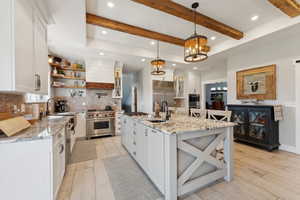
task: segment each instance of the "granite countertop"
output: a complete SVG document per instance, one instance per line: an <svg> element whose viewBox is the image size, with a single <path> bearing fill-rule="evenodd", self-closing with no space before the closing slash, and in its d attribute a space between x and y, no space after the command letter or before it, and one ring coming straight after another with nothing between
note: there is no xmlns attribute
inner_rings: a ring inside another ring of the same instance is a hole
<svg viewBox="0 0 300 200"><path fill-rule="evenodd" d="M169 134L178 134L188 132L196 131L211 130L221 128L232 127L236 125L236 123L219 121L214 120L210 119L202 119L188 116L180 115L172 115L171 119L165 122L157 123L153 123L148 121L148 120L152 120L154 118L150 119L146 116L133 116L132 118L137 120L145 125L149 127L160 131Z"/></svg>
<svg viewBox="0 0 300 200"><path fill-rule="evenodd" d="M2 135L0 137L0 144L7 143L12 143L26 141L38 140L43 139L47 139L57 134L61 129L65 127L66 123L70 120L71 116L63 116L59 118L50 119L47 117L45 118L41 121L37 122L29 128L22 131L16 135L9 137Z"/></svg>

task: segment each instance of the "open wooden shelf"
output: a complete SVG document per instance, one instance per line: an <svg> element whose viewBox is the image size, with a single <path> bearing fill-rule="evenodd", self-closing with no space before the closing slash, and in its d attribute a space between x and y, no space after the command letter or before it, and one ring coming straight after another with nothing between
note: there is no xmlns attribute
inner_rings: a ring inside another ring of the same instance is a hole
<svg viewBox="0 0 300 200"><path fill-rule="evenodd" d="M76 68L68 67L62 67L62 66L58 64L54 64L50 63L48 64L52 67L54 67L61 70L76 71L81 72L85 72L85 69Z"/></svg>
<svg viewBox="0 0 300 200"><path fill-rule="evenodd" d="M52 88L61 88L74 89L84 89L87 87L77 86L52 86Z"/></svg>
<svg viewBox="0 0 300 200"><path fill-rule="evenodd" d="M53 75L52 73L51 77L53 78L60 79L65 79L76 80L80 80L85 81L86 79L81 77L77 77L67 76Z"/></svg>

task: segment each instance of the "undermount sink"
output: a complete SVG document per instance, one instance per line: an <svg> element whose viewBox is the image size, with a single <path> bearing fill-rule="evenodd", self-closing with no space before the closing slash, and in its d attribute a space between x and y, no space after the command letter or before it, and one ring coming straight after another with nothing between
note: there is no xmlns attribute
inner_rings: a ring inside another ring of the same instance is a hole
<svg viewBox="0 0 300 200"><path fill-rule="evenodd" d="M60 119L64 117L62 116L51 115L51 116L46 117L50 120Z"/></svg>
<svg viewBox="0 0 300 200"><path fill-rule="evenodd" d="M148 120L149 122L154 123L162 123L167 121L164 120Z"/></svg>

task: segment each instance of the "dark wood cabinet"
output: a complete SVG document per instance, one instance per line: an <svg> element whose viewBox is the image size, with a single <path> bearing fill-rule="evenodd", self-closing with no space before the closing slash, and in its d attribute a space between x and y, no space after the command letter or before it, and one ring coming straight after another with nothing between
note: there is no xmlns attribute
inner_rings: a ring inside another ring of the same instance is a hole
<svg viewBox="0 0 300 200"><path fill-rule="evenodd" d="M273 106L261 105L228 105L228 110L232 110L232 116L231 121L237 123L238 125L234 127L234 139L237 141L246 142L246 143L261 147L270 151L275 150L273 149L278 149L279 145L279 125L278 121L274 121L274 113Z"/></svg>

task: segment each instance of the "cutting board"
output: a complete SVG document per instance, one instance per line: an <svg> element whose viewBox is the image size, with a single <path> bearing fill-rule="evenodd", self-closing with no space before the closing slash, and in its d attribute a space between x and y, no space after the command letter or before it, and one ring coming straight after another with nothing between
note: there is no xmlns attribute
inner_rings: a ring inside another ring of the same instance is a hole
<svg viewBox="0 0 300 200"><path fill-rule="evenodd" d="M0 121L0 129L5 135L9 137L14 135L25 129L30 127L32 125L22 116L20 117L16 117Z"/></svg>

